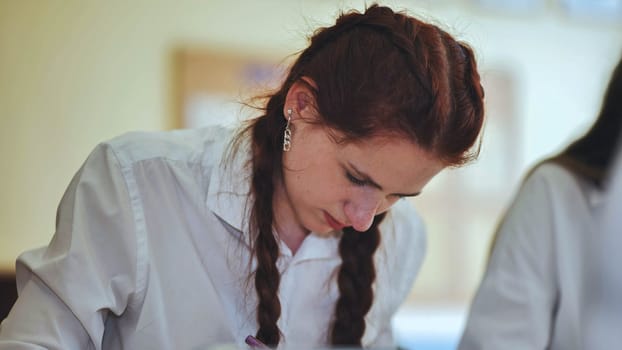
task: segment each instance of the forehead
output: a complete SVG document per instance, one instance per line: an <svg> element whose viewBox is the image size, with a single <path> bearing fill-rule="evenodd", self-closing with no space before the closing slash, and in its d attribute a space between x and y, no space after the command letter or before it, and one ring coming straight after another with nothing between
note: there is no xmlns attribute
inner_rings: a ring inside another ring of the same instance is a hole
<svg viewBox="0 0 622 350"><path fill-rule="evenodd" d="M410 140L403 137L377 136L368 139L344 144L340 153L341 160L350 163L359 170L364 172L382 185L420 189L426 183L445 166L439 159Z"/></svg>

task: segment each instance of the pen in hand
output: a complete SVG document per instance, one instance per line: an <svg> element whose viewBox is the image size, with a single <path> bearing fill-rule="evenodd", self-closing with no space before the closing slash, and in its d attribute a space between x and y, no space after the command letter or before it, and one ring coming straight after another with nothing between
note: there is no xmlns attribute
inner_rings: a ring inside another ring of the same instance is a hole
<svg viewBox="0 0 622 350"><path fill-rule="evenodd" d="M267 350L271 349L269 347L251 335L250 335L246 337L245 342L247 344L253 349Z"/></svg>

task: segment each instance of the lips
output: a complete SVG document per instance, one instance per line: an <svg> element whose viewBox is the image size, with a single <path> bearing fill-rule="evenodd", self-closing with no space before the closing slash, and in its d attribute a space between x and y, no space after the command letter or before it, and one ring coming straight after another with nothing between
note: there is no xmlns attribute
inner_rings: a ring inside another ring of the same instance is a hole
<svg viewBox="0 0 622 350"><path fill-rule="evenodd" d="M338 221L329 214L326 212L324 212L325 216L325 219L329 226L335 230L340 230L342 229L347 226Z"/></svg>

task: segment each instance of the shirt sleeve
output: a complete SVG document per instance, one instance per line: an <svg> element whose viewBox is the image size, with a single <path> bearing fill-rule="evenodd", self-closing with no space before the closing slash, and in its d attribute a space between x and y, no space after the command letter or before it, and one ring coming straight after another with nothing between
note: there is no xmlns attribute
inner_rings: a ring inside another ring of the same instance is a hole
<svg viewBox="0 0 622 350"><path fill-rule="evenodd" d="M101 349L105 321L110 314L120 315L137 300L137 241L135 232L136 220L126 177L113 151L108 145L102 144L95 149L71 182L58 208L55 234L47 247L27 252L19 257L16 266L17 282L19 297L10 313L0 326L0 349Z"/></svg>
<svg viewBox="0 0 622 350"><path fill-rule="evenodd" d="M486 272L474 299L458 349L462 350L525 349L546 349L550 341L551 325L555 307L557 289L554 246L555 212L552 203L552 179L536 170L525 182L498 229Z"/></svg>

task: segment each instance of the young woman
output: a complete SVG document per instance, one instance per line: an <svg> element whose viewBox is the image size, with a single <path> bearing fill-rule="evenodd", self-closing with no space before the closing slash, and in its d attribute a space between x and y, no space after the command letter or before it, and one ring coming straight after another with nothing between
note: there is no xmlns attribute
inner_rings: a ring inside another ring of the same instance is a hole
<svg viewBox="0 0 622 350"><path fill-rule="evenodd" d="M202 348L221 343L243 344L248 334L271 346L318 346L327 345L371 346L391 344L390 320L412 285L424 254L424 230L415 210L400 198L417 196L432 177L448 166L460 166L477 155L472 151L483 122L483 93L472 50L437 27L375 4L362 13L353 12L341 15L332 27L320 28L292 66L280 89L268 98L263 114L234 135L217 128L169 132L128 134L98 146L74 178L59 207L56 234L48 247L23 254L16 263L20 297L0 330L0 347L47 348L139 349Z"/></svg>
<svg viewBox="0 0 622 350"><path fill-rule="evenodd" d="M459 346L460 350L481 349L593 349L582 341L589 322L585 286L598 271L589 268L597 263L588 254L591 245L602 237L598 232L598 218L601 214L607 175L612 165L622 130L622 60L613 72L603 103L601 111L592 128L558 155L540 163L529 173L511 207L499 226L487 270L472 305L466 328ZM599 291L590 291L590 295L600 295Z"/></svg>

